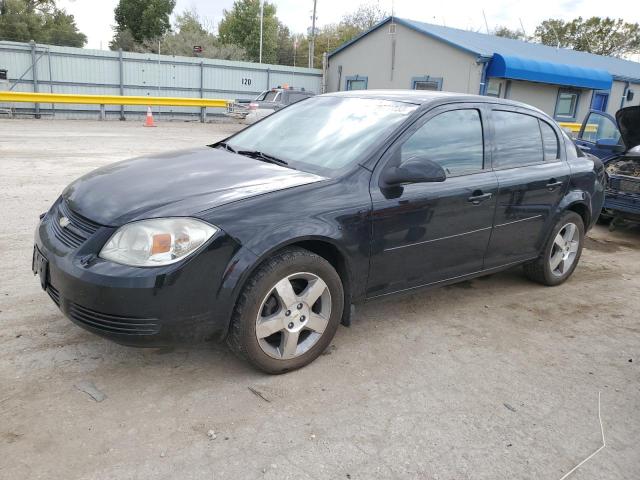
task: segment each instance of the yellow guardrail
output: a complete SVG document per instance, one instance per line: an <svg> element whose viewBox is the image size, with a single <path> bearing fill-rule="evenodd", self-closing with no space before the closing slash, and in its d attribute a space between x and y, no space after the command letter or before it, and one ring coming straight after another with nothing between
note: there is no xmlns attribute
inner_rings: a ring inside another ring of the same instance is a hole
<svg viewBox="0 0 640 480"><path fill-rule="evenodd" d="M566 122L558 122L559 126L563 128L569 129L571 131L578 134L581 128L581 124L580 123Z"/></svg>
<svg viewBox="0 0 640 480"><path fill-rule="evenodd" d="M211 107L226 108L230 100L199 98L173 97L131 96L59 94L57 93L40 93L22 92L0 91L0 102L52 103L108 105L130 105L155 106Z"/></svg>

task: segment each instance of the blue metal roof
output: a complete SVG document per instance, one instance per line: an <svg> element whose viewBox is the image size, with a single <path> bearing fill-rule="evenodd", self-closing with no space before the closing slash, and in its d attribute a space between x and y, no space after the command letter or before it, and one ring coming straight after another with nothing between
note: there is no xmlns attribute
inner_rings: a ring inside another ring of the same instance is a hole
<svg viewBox="0 0 640 480"><path fill-rule="evenodd" d="M393 17L394 22L444 42L462 50L488 60L497 54L503 57L515 57L554 64L563 64L570 67L576 67L606 71L616 79L640 83L640 63L617 58L597 55L568 49L551 47L545 45L489 35L476 32L435 25L397 17ZM387 17L367 31L343 45L329 54L329 58L369 33L378 29L390 21L392 17Z"/></svg>
<svg viewBox="0 0 640 480"><path fill-rule="evenodd" d="M599 90L609 90L612 85L612 75L605 70L581 67L544 61L533 60L528 58L513 56L505 56L498 54L494 54L487 69L487 76L530 81L558 85L562 85Z"/></svg>

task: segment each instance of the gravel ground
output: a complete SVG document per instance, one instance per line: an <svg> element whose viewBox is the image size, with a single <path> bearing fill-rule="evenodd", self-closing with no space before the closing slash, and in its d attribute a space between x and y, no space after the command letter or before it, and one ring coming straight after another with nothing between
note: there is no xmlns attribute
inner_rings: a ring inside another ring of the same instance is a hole
<svg viewBox="0 0 640 480"><path fill-rule="evenodd" d="M2 203L0 313L0 478L7 479L202 479L342 479L405 478L444 479L558 479L601 445L598 405L599 391L606 447L570 477L577 479L640 479L640 240L640 228L621 228L612 233L599 226L589 234L582 260L571 280L560 287L548 288L529 283L518 269L432 291L360 305L352 328L341 327L327 353L305 369L273 378L256 372L217 343L143 350L119 346L85 332L61 316L30 271L33 232L39 214L47 209L68 182L93 168L131 156L212 142L239 128L232 124L162 123L155 129L143 129L139 122L0 120L0 199Z"/></svg>

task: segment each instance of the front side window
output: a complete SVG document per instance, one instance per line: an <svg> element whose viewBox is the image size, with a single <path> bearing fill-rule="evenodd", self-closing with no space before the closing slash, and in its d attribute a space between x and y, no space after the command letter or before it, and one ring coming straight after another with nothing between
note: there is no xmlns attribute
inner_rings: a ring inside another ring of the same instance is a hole
<svg viewBox="0 0 640 480"><path fill-rule="evenodd" d="M580 137L583 140L594 143L600 140L609 140L613 143L619 143L621 138L620 132L617 126L613 120L606 116L598 113L590 113L585 124Z"/></svg>
<svg viewBox="0 0 640 480"><path fill-rule="evenodd" d="M579 95L577 92L569 91L563 91L561 90L558 95L555 112L555 118L563 120L570 120L575 119L577 110Z"/></svg>
<svg viewBox="0 0 640 480"><path fill-rule="evenodd" d="M483 169L484 150L482 122L479 111L475 109L461 109L442 113L432 118L416 131L401 147L401 162L406 162L407 160L424 158L440 164L445 170L448 176L452 176L477 172Z"/></svg>
<svg viewBox="0 0 640 480"><path fill-rule="evenodd" d="M541 132L537 118L529 115L507 111L493 111L492 116L494 128L494 149L493 164L495 168L510 168L542 162L544 157Z"/></svg>
<svg viewBox="0 0 640 480"><path fill-rule="evenodd" d="M331 176L341 169L367 159L365 153L370 150L376 148L403 122L415 111L418 105L384 100L330 96L313 96L307 100L298 102L267 117L263 120L248 127L227 140L227 145L237 151L258 151L287 161L291 167L324 175Z"/></svg>

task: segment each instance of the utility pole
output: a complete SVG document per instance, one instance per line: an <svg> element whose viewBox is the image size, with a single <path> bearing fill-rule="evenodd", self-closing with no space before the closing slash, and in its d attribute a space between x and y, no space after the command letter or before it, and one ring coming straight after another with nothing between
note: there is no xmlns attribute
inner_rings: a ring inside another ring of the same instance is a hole
<svg viewBox="0 0 640 480"><path fill-rule="evenodd" d="M312 23L311 32L311 36L309 44L309 68L314 68L315 39L315 30L316 16L317 0L312 0L314 1L313 8Z"/></svg>
<svg viewBox="0 0 640 480"><path fill-rule="evenodd" d="M263 40L263 29L264 7L264 0L260 0L260 37L259 58L259 63L262 63Z"/></svg>

